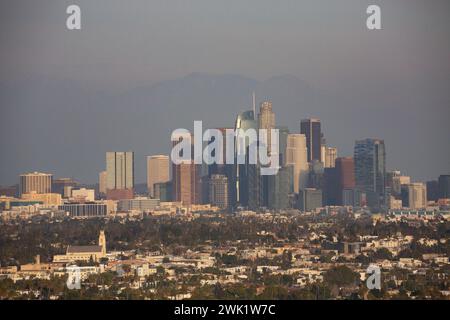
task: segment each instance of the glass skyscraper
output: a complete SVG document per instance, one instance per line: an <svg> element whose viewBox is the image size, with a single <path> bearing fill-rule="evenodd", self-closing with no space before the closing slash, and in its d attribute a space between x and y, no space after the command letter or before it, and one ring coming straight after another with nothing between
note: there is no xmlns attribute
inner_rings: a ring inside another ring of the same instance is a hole
<svg viewBox="0 0 450 320"><path fill-rule="evenodd" d="M356 187L366 193L367 201L367 205L373 209L378 210L384 208L386 201L386 190L385 186L386 168L386 154L384 141L379 139L365 139L363 140L357 140L355 144L354 153L355 177Z"/></svg>

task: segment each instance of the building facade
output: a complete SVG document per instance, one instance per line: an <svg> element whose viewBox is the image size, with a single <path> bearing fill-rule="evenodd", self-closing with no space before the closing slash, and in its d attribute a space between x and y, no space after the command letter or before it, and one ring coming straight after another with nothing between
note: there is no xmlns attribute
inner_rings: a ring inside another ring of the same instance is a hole
<svg viewBox="0 0 450 320"><path fill-rule="evenodd" d="M20 175L20 194L28 194L32 192L39 193L52 193L52 185L53 175L46 173L34 172Z"/></svg>
<svg viewBox="0 0 450 320"><path fill-rule="evenodd" d="M147 186L148 192L151 197L155 197L154 190L154 183L162 183L166 182L170 180L169 167L169 156L165 155L155 155L147 157Z"/></svg>
<svg viewBox="0 0 450 320"><path fill-rule="evenodd" d="M367 205L373 209L377 210L383 208L386 203L385 179L386 175L386 154L384 141L379 139L366 139L356 141L354 151L355 173L355 178L356 186L366 193L367 201Z"/></svg>
<svg viewBox="0 0 450 320"><path fill-rule="evenodd" d="M307 155L307 161L310 162L314 160L322 161L321 156L322 135L321 130L321 123L319 119L311 118L301 120L300 127L300 133L305 135L306 139Z"/></svg>

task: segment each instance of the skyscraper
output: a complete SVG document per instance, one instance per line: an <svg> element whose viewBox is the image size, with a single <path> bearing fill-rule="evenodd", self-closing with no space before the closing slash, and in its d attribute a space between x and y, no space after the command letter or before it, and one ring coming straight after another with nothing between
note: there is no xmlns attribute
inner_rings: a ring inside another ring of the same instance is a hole
<svg viewBox="0 0 450 320"><path fill-rule="evenodd" d="M426 187L423 183L410 183L402 186L402 206L407 208L414 209L422 209L427 206Z"/></svg>
<svg viewBox="0 0 450 320"><path fill-rule="evenodd" d="M113 200L133 198L134 178L134 152L106 152L106 163L107 179L106 183L107 191L107 198Z"/></svg>
<svg viewBox="0 0 450 320"><path fill-rule="evenodd" d="M107 189L107 171L101 171L99 174L99 194L104 195L106 195Z"/></svg>
<svg viewBox="0 0 450 320"><path fill-rule="evenodd" d="M169 173L169 157L166 155L154 155L147 157L147 188L150 196L154 198L154 183L166 182L170 180Z"/></svg>
<svg viewBox="0 0 450 320"><path fill-rule="evenodd" d="M293 165L293 191L298 194L300 190L306 187L308 179L308 169L306 140L305 135L301 134L288 134L287 140L286 155L286 166Z"/></svg>
<svg viewBox="0 0 450 320"><path fill-rule="evenodd" d="M242 139L235 139L235 164L232 184L236 187L233 188L232 203L238 206L248 206L250 197L254 197L253 202L259 203L260 197L260 189L258 188L260 179L258 169L250 167L258 165L249 165L249 141L246 137L242 137ZM253 129L257 130L258 124L255 118L254 111L245 111L237 115L235 126L235 130L241 130L245 131L249 129ZM239 154L239 150L245 150L245 164L239 164L237 160L237 155ZM251 193L249 187L251 184ZM248 180L252 180L250 184Z"/></svg>
<svg viewBox="0 0 450 320"><path fill-rule="evenodd" d="M336 159L335 166L337 174L338 188L338 196L337 200L339 205L343 205L344 203L343 198L343 194L344 190L353 189L355 188L354 159L351 157L341 157Z"/></svg>
<svg viewBox="0 0 450 320"><path fill-rule="evenodd" d="M301 120L300 129L300 133L305 135L306 139L307 153L307 161L310 162L314 160L322 161L321 156L322 133L321 132L321 123L319 119L310 118Z"/></svg>
<svg viewBox="0 0 450 320"><path fill-rule="evenodd" d="M385 180L386 174L386 155L384 141L379 139L367 139L356 141L354 150L355 176L356 186L366 193L367 201L368 206L374 209L379 209L385 206L386 200Z"/></svg>
<svg viewBox="0 0 450 320"><path fill-rule="evenodd" d="M213 174L209 180L209 203L218 207L224 209L228 208L229 203L228 188L228 178L224 175L217 174Z"/></svg>
<svg viewBox="0 0 450 320"><path fill-rule="evenodd" d="M272 103L269 101L265 101L260 104L260 112L258 115L258 121L259 129L264 129L268 130L267 133L267 148L269 155L271 151L271 135L270 130L275 128L275 115L273 111L272 110Z"/></svg>
<svg viewBox="0 0 450 320"><path fill-rule="evenodd" d="M272 103L269 101L265 101L260 104L260 112L258 115L258 121L259 129L267 130L267 154L271 155L274 150L271 150L271 143L272 141L271 130L275 128L275 115L272 109ZM261 195L260 200L259 206L263 206L267 207L268 203L269 193L272 192L270 188L273 184L269 185L269 176L260 176L259 180L260 194ZM260 170L260 168L255 168L255 170ZM260 147L262 144L260 141L259 143ZM279 140L276 142L279 143Z"/></svg>
<svg viewBox="0 0 450 320"><path fill-rule="evenodd" d="M52 183L53 175L51 174L36 172L32 172L34 173L29 173L20 175L20 195L34 192L38 194L49 193L53 192L52 191Z"/></svg>
<svg viewBox="0 0 450 320"><path fill-rule="evenodd" d="M194 140L192 135L187 137L187 135L180 138L181 139L190 139L191 147L191 159L182 161L182 163L178 164L172 163L172 196L174 201L182 202L186 206L190 206L193 204L200 204L202 199L201 194L202 193L201 186L201 164L194 164L193 158L194 154L193 150L194 146ZM175 145L177 142L173 142Z"/></svg>
<svg viewBox="0 0 450 320"><path fill-rule="evenodd" d="M268 179L269 191L267 204L268 208L278 210L286 209L290 207L290 201L289 196L293 191L292 176L293 178L293 166L286 166L280 168L277 174L273 175L267 176Z"/></svg>
<svg viewBox="0 0 450 320"><path fill-rule="evenodd" d="M323 151L324 149L322 160L323 160L324 168L330 168L335 166L335 161L337 157L337 148L333 147L322 146Z"/></svg>
<svg viewBox="0 0 450 320"><path fill-rule="evenodd" d="M438 179L439 197L439 198L444 199L449 199L450 197L450 175L440 175Z"/></svg>

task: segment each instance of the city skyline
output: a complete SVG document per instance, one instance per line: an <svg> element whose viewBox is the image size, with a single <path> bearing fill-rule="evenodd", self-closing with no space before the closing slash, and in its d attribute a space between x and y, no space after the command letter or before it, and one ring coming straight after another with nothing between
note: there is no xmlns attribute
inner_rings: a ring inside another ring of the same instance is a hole
<svg viewBox="0 0 450 320"><path fill-rule="evenodd" d="M283 6L276 6L270 1L249 1L224 4L199 1L189 6L181 2L135 0L124 8L105 1L78 1L83 13L83 30L71 32L65 26L65 4L45 0L38 4L18 0L11 4L1 4L2 40L0 83L1 108L0 127L0 144L6 151L0 161L0 184L14 184L16 175L25 171L53 171L56 176L77 176L83 183L93 183L103 164L102 153L111 150L135 150L137 182L144 182L145 155L168 153L167 138L173 128L186 127L199 120L212 127L223 127L234 120L234 115L251 105L251 92L255 90L258 101L271 100L279 112L277 121L294 130L301 118L318 117L326 128L327 141L343 154L351 155L354 140L372 137L388 141L390 158L387 167L393 169L402 166L404 172L420 180L433 179L448 168L449 150L445 146L450 135L448 106L450 75L448 28L449 1L437 0L429 7L421 0L379 1L383 14L383 30L371 31L365 27L367 3L353 0L327 3L326 11L318 1L289 2Z"/></svg>

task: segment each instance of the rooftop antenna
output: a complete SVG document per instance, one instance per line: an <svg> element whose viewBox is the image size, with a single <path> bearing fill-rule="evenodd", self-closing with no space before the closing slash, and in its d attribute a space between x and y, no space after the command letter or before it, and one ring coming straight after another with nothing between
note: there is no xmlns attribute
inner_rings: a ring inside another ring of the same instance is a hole
<svg viewBox="0 0 450 320"><path fill-rule="evenodd" d="M255 93L253 90L252 97L252 104L254 115L255 118L256 116L256 100Z"/></svg>

